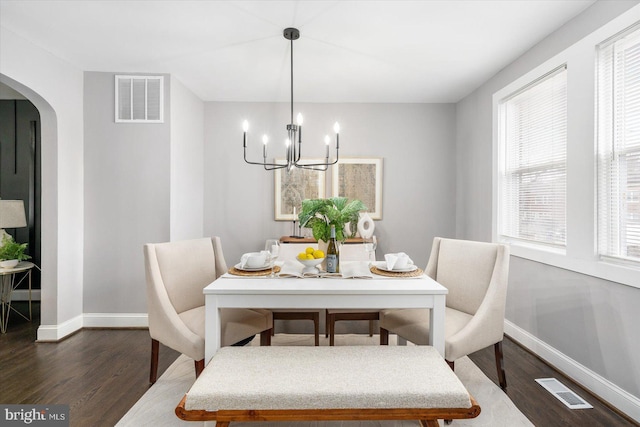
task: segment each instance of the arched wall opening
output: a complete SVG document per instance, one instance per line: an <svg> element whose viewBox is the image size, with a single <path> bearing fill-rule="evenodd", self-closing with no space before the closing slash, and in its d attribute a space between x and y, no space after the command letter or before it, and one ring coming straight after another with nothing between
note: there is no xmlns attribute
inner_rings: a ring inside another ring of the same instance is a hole
<svg viewBox="0 0 640 427"><path fill-rule="evenodd" d="M28 87L0 73L0 82L17 91L34 104L40 113L41 127L42 160L41 197L42 214L41 233L41 325L56 325L58 317L58 282L57 278L58 266L58 209L57 186L57 163L58 143L57 120L56 113L51 105L40 95ZM39 329L38 339L42 339Z"/></svg>

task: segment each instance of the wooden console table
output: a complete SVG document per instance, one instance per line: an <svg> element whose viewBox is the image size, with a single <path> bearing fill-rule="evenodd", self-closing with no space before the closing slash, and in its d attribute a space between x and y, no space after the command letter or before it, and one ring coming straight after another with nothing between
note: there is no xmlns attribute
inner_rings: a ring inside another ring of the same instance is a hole
<svg viewBox="0 0 640 427"><path fill-rule="evenodd" d="M300 237L282 236L280 239L280 243L287 244L303 243L304 244L314 244L318 242L312 237ZM350 238L346 239L345 244L362 244L363 240L360 236L355 238Z"/></svg>

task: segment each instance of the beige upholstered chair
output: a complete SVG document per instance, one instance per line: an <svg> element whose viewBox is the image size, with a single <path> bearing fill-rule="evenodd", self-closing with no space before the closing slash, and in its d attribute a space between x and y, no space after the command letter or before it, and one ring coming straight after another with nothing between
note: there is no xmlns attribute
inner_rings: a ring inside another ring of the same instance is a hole
<svg viewBox="0 0 640 427"><path fill-rule="evenodd" d="M447 239L435 237L431 254L425 273L449 290L446 300L445 325L445 358L453 370L454 360L494 344L496 363L500 385L506 392L506 379L503 362L502 346L509 263L509 249L505 245L461 240ZM428 309L403 309L401 310L385 310L380 313L380 330L381 344L387 344L389 331L400 337L419 345L427 345L429 333Z"/></svg>
<svg viewBox="0 0 640 427"><path fill-rule="evenodd" d="M149 331L152 341L150 383L155 383L157 377L159 342L194 359L197 377L204 367L205 298L202 289L227 271L219 237L198 239L145 245L144 250L147 290ZM221 346L232 345L260 333L261 337L261 345L270 345L271 330L273 325L271 311L258 309L222 309L221 314L222 331Z"/></svg>

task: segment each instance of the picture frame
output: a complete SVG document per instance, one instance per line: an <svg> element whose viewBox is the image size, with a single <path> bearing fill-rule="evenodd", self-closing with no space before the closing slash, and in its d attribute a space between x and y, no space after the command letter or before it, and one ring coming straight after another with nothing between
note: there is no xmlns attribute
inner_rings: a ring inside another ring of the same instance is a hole
<svg viewBox="0 0 640 427"><path fill-rule="evenodd" d="M350 199L357 199L363 202L367 206L369 215L373 219L382 220L382 208L383 158L340 158L337 164L332 167L332 195L346 197Z"/></svg>
<svg viewBox="0 0 640 427"><path fill-rule="evenodd" d="M297 215L301 210L302 200L307 199L326 198L326 175L325 171L303 169L294 167L289 171L285 168L278 169L274 170L274 190L275 221L290 221L297 220ZM274 160L276 164L286 164L286 159L280 158ZM309 159L309 163L322 163L325 159ZM294 216L294 207L297 213Z"/></svg>

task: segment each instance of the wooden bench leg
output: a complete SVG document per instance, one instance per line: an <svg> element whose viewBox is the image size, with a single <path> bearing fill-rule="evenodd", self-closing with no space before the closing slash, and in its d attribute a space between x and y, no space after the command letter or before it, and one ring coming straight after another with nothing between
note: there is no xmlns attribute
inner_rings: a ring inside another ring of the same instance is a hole
<svg viewBox="0 0 640 427"><path fill-rule="evenodd" d="M159 357L159 341L152 339L151 342L152 346L151 347L151 353L150 376L150 385L153 385L157 380L158 363Z"/></svg>
<svg viewBox="0 0 640 427"><path fill-rule="evenodd" d="M507 392L507 388L506 375L504 367L504 362L502 346L502 341L494 344L494 348L496 361L497 372L500 386L502 390L506 393Z"/></svg>
<svg viewBox="0 0 640 427"><path fill-rule="evenodd" d="M438 421L436 420L420 420L420 423L422 427L439 427Z"/></svg>

